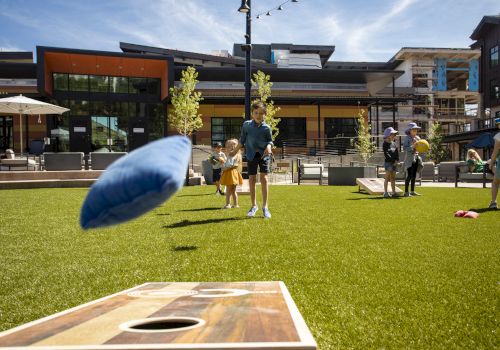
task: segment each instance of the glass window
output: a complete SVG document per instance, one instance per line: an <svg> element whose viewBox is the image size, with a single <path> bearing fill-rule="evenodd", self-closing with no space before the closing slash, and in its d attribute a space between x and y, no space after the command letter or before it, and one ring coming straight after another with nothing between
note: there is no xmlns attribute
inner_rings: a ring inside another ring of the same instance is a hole
<svg viewBox="0 0 500 350"><path fill-rule="evenodd" d="M113 93L128 93L128 89L129 79L126 77L110 77L110 91Z"/></svg>
<svg viewBox="0 0 500 350"><path fill-rule="evenodd" d="M147 78L131 78L133 77L129 78L129 93L134 94L147 94L148 90L148 85Z"/></svg>
<svg viewBox="0 0 500 350"><path fill-rule="evenodd" d="M241 128L244 121L242 117L235 117L221 118L215 117L211 119L212 128L211 131L212 139L212 143L216 142L220 142L224 144L228 139L234 138L239 139L241 135Z"/></svg>
<svg viewBox="0 0 500 350"><path fill-rule="evenodd" d="M84 100L70 100L70 107L69 105L70 110L70 114L74 116L84 116L89 114L89 102Z"/></svg>
<svg viewBox="0 0 500 350"><path fill-rule="evenodd" d="M110 109L108 105L103 101L92 101L89 114L94 115L107 115L111 114L109 112Z"/></svg>
<svg viewBox="0 0 500 350"><path fill-rule="evenodd" d="M494 79L490 81L490 97L493 99L500 99L500 80L496 79Z"/></svg>
<svg viewBox="0 0 500 350"><path fill-rule="evenodd" d="M490 50L490 67L494 67L498 65L499 61L499 49L498 45L493 47Z"/></svg>
<svg viewBox="0 0 500 350"><path fill-rule="evenodd" d="M148 78L148 82L147 93L151 95L158 96L159 98L161 91L161 83L160 79L154 78Z"/></svg>
<svg viewBox="0 0 500 350"><path fill-rule="evenodd" d="M0 116L0 151L4 151L9 148L13 148L13 121L12 116Z"/></svg>
<svg viewBox="0 0 500 350"><path fill-rule="evenodd" d="M279 133L274 142L277 147L282 147L283 141L294 140L304 140L307 138L306 133L306 118L282 118L278 124Z"/></svg>
<svg viewBox="0 0 500 350"><path fill-rule="evenodd" d="M68 89L68 74L60 73L54 73L53 75L53 79L54 91L67 91Z"/></svg>
<svg viewBox="0 0 500 350"><path fill-rule="evenodd" d="M102 92L107 93L108 91L108 81L109 81L107 76L99 76L91 75L89 76L90 86L90 91L93 92Z"/></svg>
<svg viewBox="0 0 500 350"><path fill-rule="evenodd" d="M72 91L88 91L89 88L88 83L88 75L69 74L69 90Z"/></svg>
<svg viewBox="0 0 500 350"><path fill-rule="evenodd" d="M149 140L152 141L163 137L164 129L164 125L163 108L162 104L147 104L147 119L149 134Z"/></svg>

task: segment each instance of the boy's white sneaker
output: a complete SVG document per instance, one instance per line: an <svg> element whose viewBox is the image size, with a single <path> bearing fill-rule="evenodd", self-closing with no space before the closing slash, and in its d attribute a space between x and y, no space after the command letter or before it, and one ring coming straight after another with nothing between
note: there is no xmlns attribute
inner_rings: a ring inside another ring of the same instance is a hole
<svg viewBox="0 0 500 350"><path fill-rule="evenodd" d="M488 208L489 209L498 209L498 207L497 202L493 201L494 202L491 202Z"/></svg>
<svg viewBox="0 0 500 350"><path fill-rule="evenodd" d="M263 212L264 218L271 218L271 214L268 208L266 206L264 209L263 207Z"/></svg>
<svg viewBox="0 0 500 350"><path fill-rule="evenodd" d="M250 217L254 217L257 211L258 211L258 207L256 206L254 206L248 211L247 216Z"/></svg>
<svg viewBox="0 0 500 350"><path fill-rule="evenodd" d="M229 205L226 205L222 208L225 209L231 209L231 205L227 204Z"/></svg>
<svg viewBox="0 0 500 350"><path fill-rule="evenodd" d="M388 192L384 192L383 197L384 198L390 198L391 197L389 193Z"/></svg>

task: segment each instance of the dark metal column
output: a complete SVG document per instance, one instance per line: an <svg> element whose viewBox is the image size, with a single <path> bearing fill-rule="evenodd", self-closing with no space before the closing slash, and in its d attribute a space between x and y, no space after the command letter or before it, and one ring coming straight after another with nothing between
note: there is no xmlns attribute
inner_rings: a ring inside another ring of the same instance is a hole
<svg viewBox="0 0 500 350"><path fill-rule="evenodd" d="M378 135L380 134L379 125L379 103L377 100L376 105L376 138L377 142L376 143L378 148L379 144L379 140Z"/></svg>
<svg viewBox="0 0 500 350"><path fill-rule="evenodd" d="M394 101L392 105L393 123L393 128L396 128L396 121L395 112L396 104ZM395 80L393 76L392 78L392 93L393 99L395 96Z"/></svg>
<svg viewBox="0 0 500 350"><path fill-rule="evenodd" d="M251 0L248 0L247 3L249 8L250 8L246 14L246 46L247 44L246 51L245 77L245 119L250 121L251 115L250 109L251 91Z"/></svg>

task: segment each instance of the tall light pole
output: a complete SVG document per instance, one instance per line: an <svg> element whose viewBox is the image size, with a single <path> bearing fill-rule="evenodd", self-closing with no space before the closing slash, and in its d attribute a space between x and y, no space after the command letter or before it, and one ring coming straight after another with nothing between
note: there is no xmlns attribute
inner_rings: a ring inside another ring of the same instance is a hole
<svg viewBox="0 0 500 350"><path fill-rule="evenodd" d="M249 120L251 115L250 110L251 88L251 52L252 48L251 41L251 0L242 0L241 6L238 11L246 14L246 32L245 36L246 40L246 44L241 46L242 50L246 52L245 75L245 119Z"/></svg>

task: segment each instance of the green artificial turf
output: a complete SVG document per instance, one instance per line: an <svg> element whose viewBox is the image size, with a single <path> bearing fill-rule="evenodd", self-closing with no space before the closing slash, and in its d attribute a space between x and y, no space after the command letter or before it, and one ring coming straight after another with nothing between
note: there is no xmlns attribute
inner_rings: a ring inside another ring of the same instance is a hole
<svg viewBox="0 0 500 350"><path fill-rule="evenodd" d="M475 349L499 347L499 285L500 211L484 211L478 220L454 218L453 214L457 209L483 208L489 203L489 190L477 189L421 188L422 197L394 199L384 199L357 193L355 187L307 186L273 186L271 190L272 219L264 220L260 210L256 219L246 219L250 197L241 195L241 209L221 210L223 199L213 195L213 187L187 187L167 203L139 219L117 227L83 232L78 225L79 209L88 189L0 190L0 331L148 281L257 281L280 280L285 282L321 349L346 348L378 348Z"/></svg>

